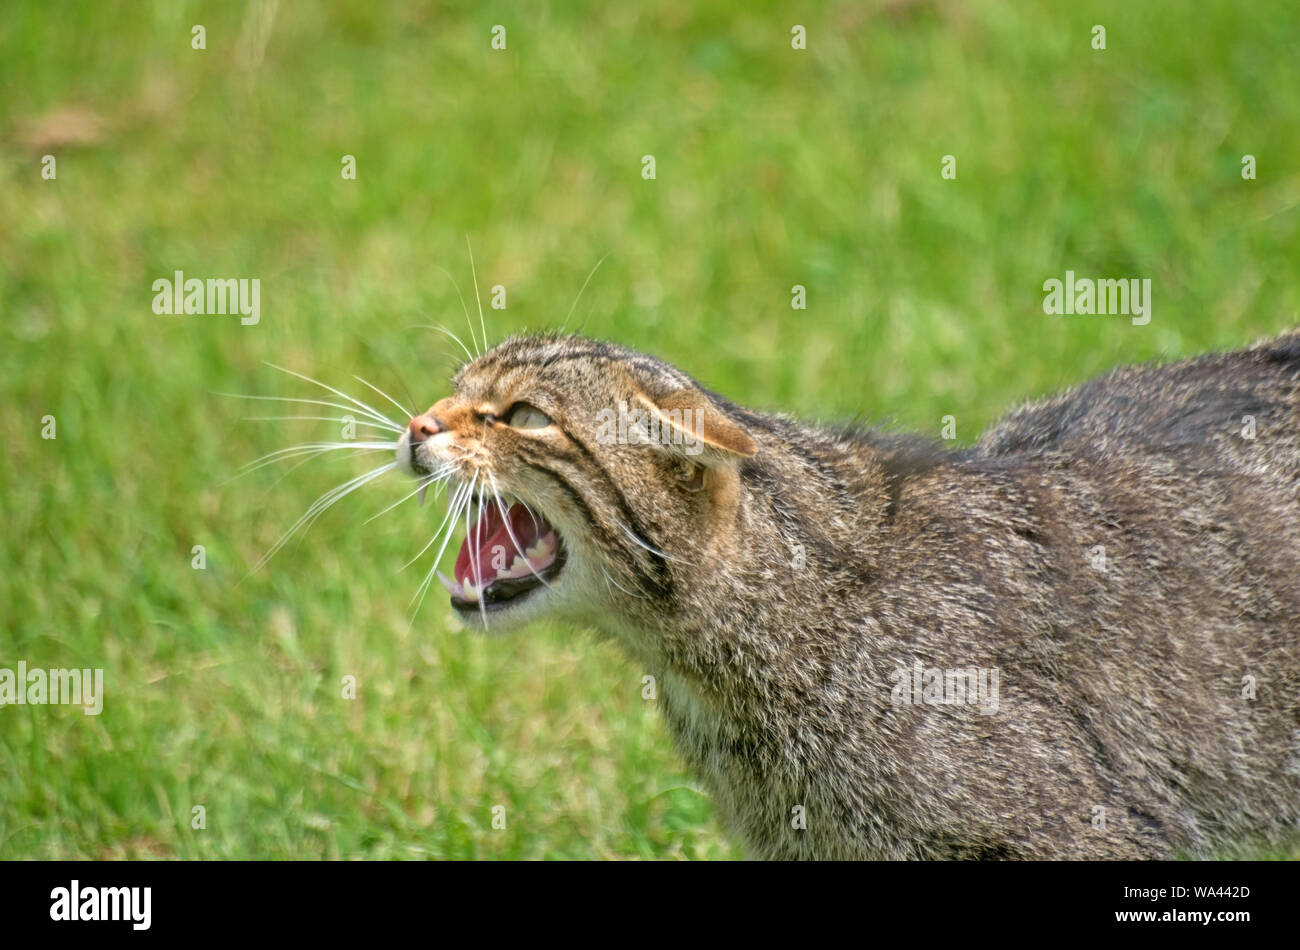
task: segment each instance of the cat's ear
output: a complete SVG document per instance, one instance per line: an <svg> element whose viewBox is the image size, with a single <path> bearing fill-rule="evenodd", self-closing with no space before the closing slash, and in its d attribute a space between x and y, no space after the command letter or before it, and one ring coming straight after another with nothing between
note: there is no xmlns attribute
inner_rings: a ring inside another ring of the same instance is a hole
<svg viewBox="0 0 1300 950"><path fill-rule="evenodd" d="M655 399L640 393L636 398L658 424L658 437L653 442L684 453L689 460L711 467L732 463L755 456L758 447L748 433L720 410L699 390L686 388L675 391L663 398Z"/></svg>

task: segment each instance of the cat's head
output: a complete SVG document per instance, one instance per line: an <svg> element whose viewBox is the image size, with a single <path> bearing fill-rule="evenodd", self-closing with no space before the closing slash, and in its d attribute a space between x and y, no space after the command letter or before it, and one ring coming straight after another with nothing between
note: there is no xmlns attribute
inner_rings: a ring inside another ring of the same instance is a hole
<svg viewBox="0 0 1300 950"><path fill-rule="evenodd" d="M595 623L628 612L671 610L679 585L689 582L687 570L726 552L735 523L740 491L739 464L759 450L737 410L673 367L641 353L580 337L533 336L510 338L464 366L453 379L452 392L413 420L396 445L398 461L419 479L449 478L447 526L458 525L467 531L451 577L442 579L455 610L467 624L497 633L552 614Z"/></svg>

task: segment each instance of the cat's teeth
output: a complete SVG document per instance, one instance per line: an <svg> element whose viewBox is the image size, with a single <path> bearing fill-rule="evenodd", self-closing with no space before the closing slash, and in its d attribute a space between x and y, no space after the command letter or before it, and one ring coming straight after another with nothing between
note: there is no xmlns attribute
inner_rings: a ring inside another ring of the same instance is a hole
<svg viewBox="0 0 1300 950"><path fill-rule="evenodd" d="M427 484L419 486L417 497L418 502L417 507L423 507L425 499Z"/></svg>
<svg viewBox="0 0 1300 950"><path fill-rule="evenodd" d="M547 536L538 541L535 545L526 549L525 553L530 561L535 561L549 557L555 548L553 533L548 533Z"/></svg>
<svg viewBox="0 0 1300 950"><path fill-rule="evenodd" d="M463 599L469 602L477 602L479 599L480 589L471 583L467 582L463 586Z"/></svg>
<svg viewBox="0 0 1300 950"><path fill-rule="evenodd" d="M511 580L523 578L531 574L533 569L529 563L521 556L516 556L512 564L507 568L502 568L497 570L495 579L504 579Z"/></svg>

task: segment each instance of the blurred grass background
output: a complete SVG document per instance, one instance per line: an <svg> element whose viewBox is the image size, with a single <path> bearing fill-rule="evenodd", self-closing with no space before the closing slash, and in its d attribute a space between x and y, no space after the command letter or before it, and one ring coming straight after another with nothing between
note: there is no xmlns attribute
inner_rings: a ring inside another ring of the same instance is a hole
<svg viewBox="0 0 1300 950"><path fill-rule="evenodd" d="M486 312L490 336L559 325L593 266L606 254L569 324L665 357L740 402L829 420L863 416L937 433L951 412L964 442L1009 406L1123 363L1241 345L1299 322L1300 88L1295 72L1300 6L1267 2L857 2L744 4L691 0L575 4L75 2L9 0L0 12L0 421L3 427L0 666L104 667L108 694L99 718L65 706L0 708L0 857L723 857L736 855L641 693L641 671L579 630L541 629L504 639L455 632L438 597L407 625L416 569L396 573L436 526L438 507L405 505L363 526L409 487L394 475L349 498L253 577L238 582L318 494L369 466L339 457L223 483L242 464L286 444L338 437L333 423L241 423L254 411L213 391L314 396L261 364L268 359L364 395L354 372L422 409L446 393L453 347L416 323L465 324L449 270L473 304L466 235L473 243L481 292L505 284L508 309ZM1153 321L1043 315L1041 282L1070 269L1082 276L1152 278ZM236 317L154 315L151 282L179 270L196 277L260 277L262 322L245 328ZM1257 156L1258 181L1241 180L1241 155ZM807 286L808 310L791 310L791 285ZM807 27L808 51L791 50L792 25ZM41 155L57 156L57 180L41 180ZM357 156L357 181L340 178L342 155ZM492 25L507 27L507 50L490 49ZM58 440L40 439L43 415L56 416ZM1092 25L1107 27L1107 50L1091 49ZM957 180L939 177L944 154L957 157ZM358 699L339 697L344 675L358 678ZM192 25L205 26L207 50L191 50ZM657 180L641 179L643 154L657 158ZM207 570L190 568L196 544L207 546ZM206 807L207 829L191 829L193 806ZM506 807L507 829L491 828L495 805Z"/></svg>

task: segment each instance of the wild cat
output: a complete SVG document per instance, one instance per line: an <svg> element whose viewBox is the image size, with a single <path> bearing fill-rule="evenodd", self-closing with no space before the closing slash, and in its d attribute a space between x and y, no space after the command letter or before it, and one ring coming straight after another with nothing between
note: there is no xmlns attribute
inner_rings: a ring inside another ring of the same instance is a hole
<svg viewBox="0 0 1300 950"><path fill-rule="evenodd" d="M447 479L454 487L440 534L467 530L447 586L452 607L469 626L503 633L547 617L598 630L619 642L640 671L657 678L660 707L678 746L751 856L771 858L1162 858L1288 835L1300 819L1300 333L1294 332L1237 352L1120 370L1009 414L969 449L948 450L926 439L854 427L826 428L740 407L654 356L576 336L518 336L474 357L455 374L450 393L411 421L396 443L396 463L427 486Z"/></svg>

